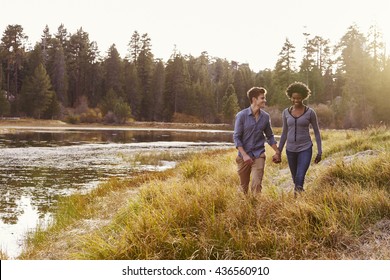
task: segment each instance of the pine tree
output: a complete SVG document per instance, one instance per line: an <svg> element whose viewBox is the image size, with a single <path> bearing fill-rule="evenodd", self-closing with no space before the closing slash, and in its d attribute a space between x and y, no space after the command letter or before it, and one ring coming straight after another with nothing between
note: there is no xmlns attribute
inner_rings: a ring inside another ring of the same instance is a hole
<svg viewBox="0 0 390 280"><path fill-rule="evenodd" d="M165 72L164 63L160 60L159 59L154 68L154 71L151 84L151 95L153 100L154 100L152 104L150 104L154 107L152 108L153 114L152 120L155 121L162 121L163 119L163 98L165 87Z"/></svg>
<svg viewBox="0 0 390 280"><path fill-rule="evenodd" d="M67 55L67 67L69 83L68 93L69 92L68 98L69 102L72 107L77 106L77 103L83 95L89 96L94 89L92 86L96 77L94 77L92 69L96 59L97 53L97 47L95 42L90 42L88 33L84 31L81 27L76 33L70 36L66 51Z"/></svg>
<svg viewBox="0 0 390 280"><path fill-rule="evenodd" d="M6 77L4 83L5 81L5 89L9 95L12 95L17 101L19 92L21 87L20 80L21 80L20 73L23 63L25 59L25 46L27 42L28 36L25 35L23 29L22 25L8 25L6 29L3 34L0 45L1 57L4 59L6 67L4 69ZM13 109L16 113L18 110L18 106L16 103L16 108Z"/></svg>
<svg viewBox="0 0 390 280"><path fill-rule="evenodd" d="M234 86L233 85L229 85L223 98L223 103L222 107L224 119L225 123L232 123L234 119L235 115L236 115L240 108L238 104L238 101Z"/></svg>
<svg viewBox="0 0 390 280"><path fill-rule="evenodd" d="M153 55L151 51L151 40L147 34L143 34L141 40L142 46L136 62L137 71L140 83L141 99L141 119L149 121L153 119L153 108L150 106L152 98L151 89L151 82L154 69Z"/></svg>
<svg viewBox="0 0 390 280"><path fill-rule="evenodd" d="M368 51L365 49L366 43L366 37L359 31L358 27L354 25L349 27L347 32L341 39L337 47L340 53L338 70L340 71L344 84L342 90L344 110L346 113L344 121L344 126L351 127L361 128L367 126L372 120L372 106L369 102L368 96L373 92L371 80L373 73Z"/></svg>
<svg viewBox="0 0 390 280"><path fill-rule="evenodd" d="M0 117L2 117L9 114L10 110L10 106L9 101L8 101L6 96L6 92L0 88Z"/></svg>
<svg viewBox="0 0 390 280"><path fill-rule="evenodd" d="M273 82L272 87L276 94L270 96L270 101L274 104L276 104L281 107L285 107L288 106L289 102L284 93L287 86L291 83L296 80L297 77L295 67L295 46L286 38L285 42L279 54L279 58L276 63L274 71Z"/></svg>
<svg viewBox="0 0 390 280"><path fill-rule="evenodd" d="M25 111L32 117L40 119L43 113L46 111L53 100L55 93L51 90L52 86L51 85L50 78L47 73L46 70L41 63L35 70L33 76L27 77L22 90L22 104Z"/></svg>
<svg viewBox="0 0 390 280"><path fill-rule="evenodd" d="M139 79L138 77L136 68L135 63L125 60L124 63L124 89L125 101L130 105L133 116L137 119L141 118L140 117L140 107L141 99L139 87Z"/></svg>
<svg viewBox="0 0 390 280"><path fill-rule="evenodd" d="M123 69L122 61L119 54L118 49L117 51L116 47L114 43L108 50L108 55L103 64L104 68L104 83L105 91L106 93L109 89L113 89L119 96L123 97L123 72L122 67Z"/></svg>
<svg viewBox="0 0 390 280"><path fill-rule="evenodd" d="M51 40L52 46L49 51L48 72L52 82L53 88L57 96L57 100L65 106L68 106L68 98L67 94L68 90L68 77L67 72L66 59L63 47L59 39L55 38Z"/></svg>

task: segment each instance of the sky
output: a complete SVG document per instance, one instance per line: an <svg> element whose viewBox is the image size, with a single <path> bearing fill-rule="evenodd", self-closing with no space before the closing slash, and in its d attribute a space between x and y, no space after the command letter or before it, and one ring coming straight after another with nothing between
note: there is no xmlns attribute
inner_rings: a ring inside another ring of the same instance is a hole
<svg viewBox="0 0 390 280"><path fill-rule="evenodd" d="M120 0L12 0L0 0L0 30L2 35L8 25L18 24L22 26L32 47L40 39L46 24L53 35L62 23L69 33L75 34L80 27L89 34L89 39L96 42L101 55L105 56L110 46L114 43L122 58L128 54L128 44L134 31L142 34L147 33L152 42L152 52L155 57L167 61L175 49L183 55L192 55L197 57L205 50L210 56L249 64L251 70L258 71L268 68L273 69L286 38L296 47L296 61L300 61L305 40L303 33L310 33L309 37L320 36L329 40L332 45L337 44L350 26L355 24L365 36L371 25L376 25L383 36L386 45L390 47L390 1L378 0L271 0Z"/></svg>

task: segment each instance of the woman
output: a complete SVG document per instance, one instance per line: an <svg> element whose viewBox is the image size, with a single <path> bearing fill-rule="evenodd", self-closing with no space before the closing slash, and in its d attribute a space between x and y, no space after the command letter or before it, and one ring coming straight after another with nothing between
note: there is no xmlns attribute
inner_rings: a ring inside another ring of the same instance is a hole
<svg viewBox="0 0 390 280"><path fill-rule="evenodd" d="M303 101L307 99L311 93L310 89L304 83L298 82L294 82L287 87L286 94L292 103L291 107L285 109L282 114L283 125L279 148L280 152L282 152L285 144L287 141L286 152L288 163L294 184L294 194L304 191L304 184L305 176L310 164L312 156L312 148L313 144L310 136L309 127L311 125L313 129L317 145L317 155L314 161L316 163L321 162L322 148L322 143L316 114L314 110L304 105Z"/></svg>

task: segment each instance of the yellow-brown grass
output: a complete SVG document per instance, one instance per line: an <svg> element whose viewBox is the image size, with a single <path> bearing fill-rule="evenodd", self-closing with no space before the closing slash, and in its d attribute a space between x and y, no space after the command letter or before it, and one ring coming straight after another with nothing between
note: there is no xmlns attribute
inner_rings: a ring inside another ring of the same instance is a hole
<svg viewBox="0 0 390 280"><path fill-rule="evenodd" d="M72 259L334 259L390 257L390 250L385 248L378 254L371 252L365 256L361 249L362 239L376 223L389 219L390 213L390 201L389 188L390 168L389 131L385 129L372 129L364 131L324 131L324 162L309 169L306 191L296 199L288 188L280 188L279 181L289 181L285 159L282 165L272 165L270 158L272 152L267 148L267 161L263 192L259 195L245 195L237 190L238 180L234 159L236 154L235 149L195 154L183 162L168 175L152 176L139 180L139 184L130 184L120 181L109 182L110 187L100 188L76 202L66 214L74 220L104 216L111 217L109 224L75 237L75 248L62 256ZM97 200L107 197L107 192L113 192L136 186L138 193L130 198L111 216L102 208L93 206ZM354 159L351 164L343 158L368 149L377 151L376 156L366 156ZM33 240L23 258L35 258L45 245L37 246ZM60 231L62 224L55 232ZM364 241L369 243L377 240Z"/></svg>

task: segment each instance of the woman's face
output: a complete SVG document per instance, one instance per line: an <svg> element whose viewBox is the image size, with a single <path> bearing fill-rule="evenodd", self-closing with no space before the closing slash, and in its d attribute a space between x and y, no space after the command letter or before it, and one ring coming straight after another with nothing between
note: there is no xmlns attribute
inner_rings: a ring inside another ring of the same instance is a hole
<svg viewBox="0 0 390 280"><path fill-rule="evenodd" d="M293 105L302 105L303 103L303 98L301 94L299 93L293 93L291 96L291 101Z"/></svg>

